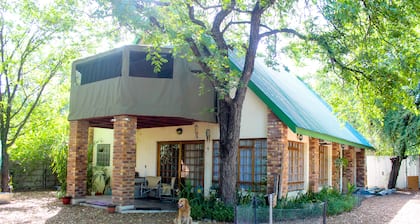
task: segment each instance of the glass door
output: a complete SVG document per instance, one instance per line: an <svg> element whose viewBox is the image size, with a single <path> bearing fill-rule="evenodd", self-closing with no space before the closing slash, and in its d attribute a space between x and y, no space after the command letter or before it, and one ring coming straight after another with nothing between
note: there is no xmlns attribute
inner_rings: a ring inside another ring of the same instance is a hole
<svg viewBox="0 0 420 224"><path fill-rule="evenodd" d="M200 186L202 187L204 183L204 141L195 141L193 142L166 142L158 143L158 159L159 157L158 166L158 172L162 179L162 183L170 183L172 176L177 178L176 184L180 183L185 184L187 180L191 185L195 187Z"/></svg>

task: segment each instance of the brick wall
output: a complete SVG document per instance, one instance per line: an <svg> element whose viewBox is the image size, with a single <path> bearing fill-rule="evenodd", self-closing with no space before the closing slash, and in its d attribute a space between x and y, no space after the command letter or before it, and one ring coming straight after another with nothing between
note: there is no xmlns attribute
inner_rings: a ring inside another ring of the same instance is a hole
<svg viewBox="0 0 420 224"><path fill-rule="evenodd" d="M319 183L319 139L310 137L309 140L309 190L313 192L317 192L318 191Z"/></svg>
<svg viewBox="0 0 420 224"><path fill-rule="evenodd" d="M87 121L77 120L79 121L70 121L70 130L69 149L67 163L67 194L75 198L86 195L87 166L87 159L88 137L89 122Z"/></svg>
<svg viewBox="0 0 420 224"><path fill-rule="evenodd" d="M365 149L360 149L360 151L356 152L356 173L357 177L356 178L357 186L362 187L366 186L367 184L366 168L366 164Z"/></svg>
<svg viewBox="0 0 420 224"><path fill-rule="evenodd" d="M132 205L134 197L134 183L136 160L136 130L137 118L129 116L122 115L120 116L114 116L114 140L113 163L112 177L111 181L112 189L112 200L114 204L121 205Z"/></svg>
<svg viewBox="0 0 420 224"><path fill-rule="evenodd" d="M343 157L347 159L348 163L346 167L343 168L343 192L347 192L347 183L354 184L355 166L354 147L350 146L348 146L347 149L343 150Z"/></svg>
<svg viewBox="0 0 420 224"><path fill-rule="evenodd" d="M280 182L281 189L279 189L280 196L286 196L288 187L288 148L287 133L288 129L286 125L282 122L271 111L268 113L267 120L267 189L268 193L273 192L274 188L274 179L276 176L280 177L281 184Z"/></svg>
<svg viewBox="0 0 420 224"><path fill-rule="evenodd" d="M332 187L336 189L339 189L340 173L340 167L341 166L337 165L336 161L340 156L340 146L338 143L334 143L333 141L332 146Z"/></svg>

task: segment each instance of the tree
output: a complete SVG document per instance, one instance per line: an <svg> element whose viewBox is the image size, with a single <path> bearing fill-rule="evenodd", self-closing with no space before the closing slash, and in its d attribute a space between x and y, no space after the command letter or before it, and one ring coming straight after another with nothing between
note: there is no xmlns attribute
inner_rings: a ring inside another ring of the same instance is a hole
<svg viewBox="0 0 420 224"><path fill-rule="evenodd" d="M43 93L52 79L58 75L61 67L66 61L72 53L69 49L63 36L67 36L75 21L60 5L42 6L30 1L1 1L0 5L1 9L0 14L1 18L0 29L0 52L2 66L0 68L0 113L1 117L0 122L2 153L2 162L1 166L2 178L1 186L3 191L9 191L8 183L9 167L9 159L8 148L14 144L20 135L25 125L40 101ZM55 53L49 49L51 44L55 44Z"/></svg>
<svg viewBox="0 0 420 224"><path fill-rule="evenodd" d="M12 167L22 172L20 175L30 175L35 170L41 166L45 169L52 170L57 177L61 187L65 186L66 178L66 165L68 144L67 146L69 132L68 127L67 115L69 86L68 76L60 76L53 80L50 86L55 88L47 88L44 93L39 104L34 110L30 118L21 132L14 145L10 146L8 150L10 162L18 166ZM15 181L15 177L13 180L13 186L17 188ZM67 66L64 66L66 71L71 69Z"/></svg>
<svg viewBox="0 0 420 224"><path fill-rule="evenodd" d="M419 111L414 112L405 108L400 105L398 109L389 111L385 114L382 131L383 137L383 141L388 147L392 149L392 155L395 156L391 158L392 165L388 183L388 189L395 188L401 164L404 159L411 155L418 155L420 152L420 120ZM420 107L419 102L420 94L420 82L415 90L408 91L414 98L414 104L418 110Z"/></svg>
<svg viewBox="0 0 420 224"><path fill-rule="evenodd" d="M291 43L285 45L296 56L309 54L318 56L328 65L326 69L336 71L345 82L361 84L361 92L367 88L372 92L379 92L386 100L395 99L394 92L390 94L384 90L395 85L392 81L399 80L401 84L407 84L408 76L400 80L398 74L390 77L382 75L382 71L376 68L366 59L349 57L362 55L363 51L362 47L374 47L364 45L365 40L360 37L381 39L376 34L371 36L371 29L361 28L356 35L357 39L352 39L353 32L347 33L357 26L352 21L360 15L366 19L371 10L376 13L375 21L380 21L379 15L388 5L374 5L377 9L369 5L364 8L362 2L344 1L318 1L316 5L306 0L303 9L298 1L234 1L199 1L195 0L185 1L157 1L149 0L137 1L115 0L109 1L99 0L103 7L100 16L116 16L120 23L138 35L143 43L152 44L157 52L162 45L171 45L174 54L197 63L201 68L200 76L210 81L218 96L218 114L220 129L220 144L221 166L220 190L223 201L231 204L235 202L235 193L237 173L236 161L239 138L242 105L253 69L259 43L264 40L269 61L276 62L274 57L278 50L277 45L282 40L288 40L290 36L301 41L297 44ZM240 72L230 67L228 54L233 51L244 59L244 65ZM311 14L311 10L319 10L313 16L305 17L299 15ZM358 68L360 64L367 65L363 71ZM362 60L357 64L351 63L353 59ZM343 41L352 40L348 45ZM413 64L409 60L409 70ZM410 78L416 78L411 72ZM306 20L295 20L300 17ZM346 36L341 39L339 35ZM408 99L405 95L402 99ZM374 73L369 73L373 69Z"/></svg>
<svg viewBox="0 0 420 224"><path fill-rule="evenodd" d="M221 163L220 192L224 202L232 204L236 201L237 156L240 128L240 122L242 107L247 88L253 69L258 46L261 40L277 33L293 33L292 29L271 29L265 24L276 15L286 14L293 9L293 1L257 1L252 3L244 1L218 1L212 2L196 1L112 1L112 5L102 2L105 7L103 16L112 14L118 18L121 24L125 25L142 37L142 42L152 44L157 50L163 45L170 44L173 48L173 53L197 63L201 68L200 76L210 81L219 98L217 111L220 129L220 151ZM229 51L234 49L238 55L244 56L244 66L240 72L230 67L229 56ZM287 26L284 21L280 24Z"/></svg>
<svg viewBox="0 0 420 224"><path fill-rule="evenodd" d="M418 41L419 35L418 25L420 21L417 1L394 1L390 2L361 0L363 1L325 1L321 8L321 13L334 28L323 34L329 40L331 52L342 52L337 55L339 62L334 61L323 71L336 71L334 72L325 72L316 76L319 83L318 91L333 105L335 110L352 123L367 136L368 135L380 154L393 155L391 172L388 187L393 189L397 178L401 161L409 155L418 153L418 121L419 87L415 90L420 78L418 74L419 64L418 50L420 46Z"/></svg>
<svg viewBox="0 0 420 224"><path fill-rule="evenodd" d="M327 0L319 2L320 12L326 20L324 26L313 26L309 28L314 32L321 33L320 37L325 41L328 54L317 54L320 45L305 46L308 48L304 48L300 45L290 47L291 52L298 56L303 54L302 48L312 53L315 58L332 59L330 63L322 63L325 67L321 74L316 77L323 87L328 86L331 93L335 91L348 93L337 95L331 94L332 104L337 111L344 115L348 109L353 110L357 108L363 121L367 123L373 119L382 119L385 113L398 105L402 105L409 109L414 110L413 98L407 90L415 88L420 79L418 73L420 64L418 55L419 43L419 28L420 19L417 1L393 1L389 2L381 1L340 1ZM321 83L326 80L325 86ZM334 57L328 57L331 53Z"/></svg>
<svg viewBox="0 0 420 224"><path fill-rule="evenodd" d="M408 110L402 108L399 110L389 111L386 115L384 119L383 133L384 137L384 141L388 143L393 150L393 154L395 157L391 157L392 167L388 183L388 189L395 188L400 167L402 161L410 155L418 155L420 152L420 116L419 116Z"/></svg>
<svg viewBox="0 0 420 224"><path fill-rule="evenodd" d="M104 37L110 38L114 37L118 30L107 21L107 27L95 20L88 13L93 3L88 0L71 1L61 0L52 0L47 4L34 0L0 0L0 118L1 166L1 191L8 191L9 171L9 150L22 136L29 137L40 134L38 130L24 129L29 122L36 123L31 118L41 103L55 103L46 101L43 96L47 91L51 94L58 94L57 90L68 78L70 61L82 54L87 52L99 45Z"/></svg>

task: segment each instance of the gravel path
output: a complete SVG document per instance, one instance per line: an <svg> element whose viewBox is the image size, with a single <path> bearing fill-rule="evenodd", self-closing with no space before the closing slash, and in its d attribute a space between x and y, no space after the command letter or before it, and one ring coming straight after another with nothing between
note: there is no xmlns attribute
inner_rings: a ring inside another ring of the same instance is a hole
<svg viewBox="0 0 420 224"><path fill-rule="evenodd" d="M15 193L11 204L0 204L0 223L10 224L19 223L45 223L50 224L54 223L85 224L92 223L96 224L105 223L154 223L161 224L171 223L176 214L174 213L146 213L124 214L108 214L105 210L81 206L66 206L62 205L61 201L57 200L54 192L23 192L21 193ZM361 206L351 212L342 214L337 216L328 217L327 223L347 223L351 224L360 223L367 223L376 224L382 223L401 224L420 223L420 192L397 192L391 195L372 197L364 200Z"/></svg>

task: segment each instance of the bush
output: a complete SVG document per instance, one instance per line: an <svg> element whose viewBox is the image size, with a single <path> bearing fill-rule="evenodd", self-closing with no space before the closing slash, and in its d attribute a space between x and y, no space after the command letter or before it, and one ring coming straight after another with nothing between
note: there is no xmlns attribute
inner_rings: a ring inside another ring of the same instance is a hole
<svg viewBox="0 0 420 224"><path fill-rule="evenodd" d="M334 215L350 211L357 205L357 198L350 194L341 194L338 190L334 189L329 189L325 188L317 193L309 192L305 194L299 194L294 198L290 198L292 199L286 197L279 200L276 208L285 209L292 209L303 208L309 204L323 202L327 202L327 215Z"/></svg>
<svg viewBox="0 0 420 224"><path fill-rule="evenodd" d="M189 200L191 208L191 217L195 220L209 219L219 221L228 222L232 222L234 219L234 208L230 206L227 206L212 194L210 198L204 198L202 187L198 186L199 187L193 187L188 180L183 187L179 195L182 198L186 198Z"/></svg>

